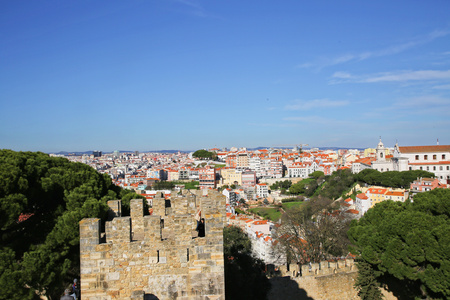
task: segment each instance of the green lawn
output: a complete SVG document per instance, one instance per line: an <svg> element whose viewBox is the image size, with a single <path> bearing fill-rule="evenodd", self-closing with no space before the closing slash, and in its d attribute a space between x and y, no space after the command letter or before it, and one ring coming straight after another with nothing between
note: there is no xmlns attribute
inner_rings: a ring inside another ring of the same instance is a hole
<svg viewBox="0 0 450 300"><path fill-rule="evenodd" d="M262 217L266 219L269 219L275 222L278 221L281 216L281 212L276 209L277 208L256 207L258 208L253 208L249 209L249 211Z"/></svg>
<svg viewBox="0 0 450 300"><path fill-rule="evenodd" d="M226 164L215 164L215 168L222 168L226 166Z"/></svg>
<svg viewBox="0 0 450 300"><path fill-rule="evenodd" d="M303 201L299 201L295 202L291 202L283 203L282 205L283 209L289 209L293 207L297 207L303 204Z"/></svg>
<svg viewBox="0 0 450 300"><path fill-rule="evenodd" d="M199 185L199 181L181 182L183 181L174 181L173 183L177 185L184 185L185 187L185 189L198 189Z"/></svg>

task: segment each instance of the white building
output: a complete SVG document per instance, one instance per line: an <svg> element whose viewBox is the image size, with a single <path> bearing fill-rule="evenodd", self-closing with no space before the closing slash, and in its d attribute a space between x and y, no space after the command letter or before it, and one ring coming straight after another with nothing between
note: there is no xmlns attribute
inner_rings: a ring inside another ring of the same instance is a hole
<svg viewBox="0 0 450 300"><path fill-rule="evenodd" d="M376 161L372 162L372 168L381 172L390 171L424 170L434 173L441 183L450 183L450 145L420 146L405 146L401 147L396 144L394 148L394 152L392 157L386 158L385 153L385 148L380 138L380 141L376 149Z"/></svg>
<svg viewBox="0 0 450 300"><path fill-rule="evenodd" d="M355 204L355 208L359 213L359 217L363 216L369 209L372 205L372 203L369 197L367 197L367 195L363 193L359 193L361 194L356 195Z"/></svg>
<svg viewBox="0 0 450 300"><path fill-rule="evenodd" d="M305 163L297 162L293 162L288 168L287 166L287 170L288 172L287 177L295 177L308 178L310 174L317 170L318 166L316 162L303 162Z"/></svg>
<svg viewBox="0 0 450 300"><path fill-rule="evenodd" d="M261 183L256 185L256 193L257 197L261 198L265 198L268 197L269 193L268 192L268 185L265 183Z"/></svg>

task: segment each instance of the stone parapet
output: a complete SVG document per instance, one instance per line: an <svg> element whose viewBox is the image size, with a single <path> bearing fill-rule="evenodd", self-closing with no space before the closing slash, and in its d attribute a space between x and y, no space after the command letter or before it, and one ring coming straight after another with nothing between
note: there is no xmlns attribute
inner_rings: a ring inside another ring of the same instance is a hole
<svg viewBox="0 0 450 300"><path fill-rule="evenodd" d="M322 276L334 274L339 273L343 273L352 272L356 271L356 267L355 263L353 259L339 259L337 260L322 261L318 263L313 263L301 265L294 264L290 264L289 267L285 265L279 267L280 272L284 276L298 277L315 276Z"/></svg>
<svg viewBox="0 0 450 300"><path fill-rule="evenodd" d="M225 299L223 248L223 228L225 224L225 196L210 191L208 197L184 191L171 199L169 204L162 194L153 199L153 215L144 217L142 200L136 199L130 202L130 217L119 217L116 200L108 204L115 212L116 217L105 223L106 243L101 243L100 236L101 223L99 219L85 219L80 222L81 290L83 299L91 300L98 299L163 299ZM202 216L205 220L206 236L202 238L193 237L196 226L195 214L198 208L202 208Z"/></svg>

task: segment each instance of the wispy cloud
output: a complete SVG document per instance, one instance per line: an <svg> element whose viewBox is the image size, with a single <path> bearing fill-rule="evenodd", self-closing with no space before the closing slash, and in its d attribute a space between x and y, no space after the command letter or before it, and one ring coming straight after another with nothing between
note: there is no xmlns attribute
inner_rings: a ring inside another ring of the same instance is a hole
<svg viewBox="0 0 450 300"><path fill-rule="evenodd" d="M402 99L395 101L392 106L393 110L404 109L409 109L418 113L423 113L424 110L428 109L432 109L438 112L450 113L450 98L446 98L434 95L426 95L422 96ZM416 108L421 107L421 110Z"/></svg>
<svg viewBox="0 0 450 300"><path fill-rule="evenodd" d="M450 114L450 98L433 95L421 95L423 96L401 98L380 106L371 108L371 110L364 112L364 117L368 119L377 120L381 118L389 121L387 122L396 122L402 119L423 124L432 120L435 122L444 117L446 120Z"/></svg>
<svg viewBox="0 0 450 300"><path fill-rule="evenodd" d="M315 99L313 100L298 100L292 101L292 103L285 106L286 111L287 110L301 110L322 109L340 107L345 106L349 104L349 101L344 100L342 101L335 101L327 99Z"/></svg>
<svg viewBox="0 0 450 300"><path fill-rule="evenodd" d="M188 13L198 17L203 17L201 18L208 17L217 17L215 16L214 16L208 12L206 10L198 1L194 0L173 0L178 3L179 3L188 7L189 9Z"/></svg>
<svg viewBox="0 0 450 300"><path fill-rule="evenodd" d="M450 79L450 70L446 71L432 70L424 70L420 71L406 71L394 73L394 72L382 74L364 79L362 82L366 82L370 83L374 82L405 81L414 81L421 80L419 81L428 80L441 80Z"/></svg>
<svg viewBox="0 0 450 300"><path fill-rule="evenodd" d="M366 60L372 58L393 55L403 52L413 47L429 43L438 38L444 37L450 34L450 30L435 30L427 35L415 38L411 41L395 45L389 46L383 49L372 51L366 51L358 53L349 53L337 56L333 58L323 58L316 62L309 62L301 64L296 67L300 68L314 68L321 69L325 67L337 65L353 61L361 61Z"/></svg>
<svg viewBox="0 0 450 300"><path fill-rule="evenodd" d="M450 84L444 84L446 85L442 85L434 86L433 89L444 90L450 90Z"/></svg>
<svg viewBox="0 0 450 300"><path fill-rule="evenodd" d="M331 84L348 83L350 82L355 83L368 83L391 82L425 81L443 81L450 80L450 70L420 70L416 71L408 70L403 71L388 72L365 75L353 75L347 72L336 72L333 74L329 83Z"/></svg>

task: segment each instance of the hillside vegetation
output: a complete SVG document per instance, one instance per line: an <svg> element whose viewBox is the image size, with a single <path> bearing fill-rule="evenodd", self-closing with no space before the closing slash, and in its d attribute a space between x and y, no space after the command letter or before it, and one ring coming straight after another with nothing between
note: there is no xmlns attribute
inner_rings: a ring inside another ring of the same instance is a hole
<svg viewBox="0 0 450 300"><path fill-rule="evenodd" d="M0 149L0 299L37 299L36 291L58 300L65 287L75 278L79 278L79 221L84 218L105 218L108 211L107 200L122 199L125 211L129 210L129 200L141 197L113 185L109 176L101 174L87 165L70 162L64 158L53 158L44 153L18 152Z"/></svg>

